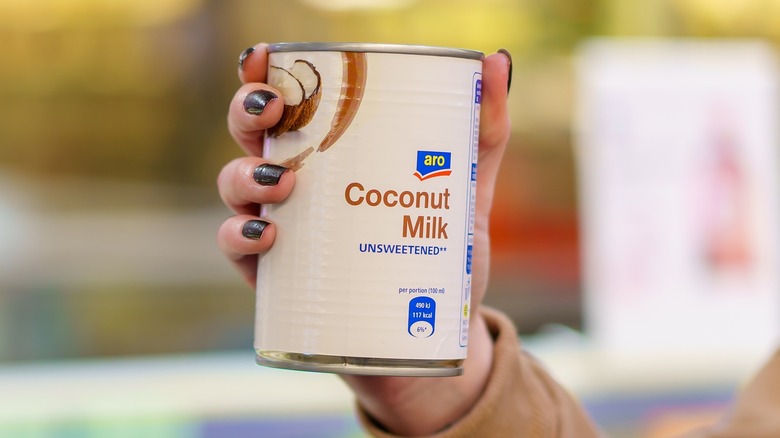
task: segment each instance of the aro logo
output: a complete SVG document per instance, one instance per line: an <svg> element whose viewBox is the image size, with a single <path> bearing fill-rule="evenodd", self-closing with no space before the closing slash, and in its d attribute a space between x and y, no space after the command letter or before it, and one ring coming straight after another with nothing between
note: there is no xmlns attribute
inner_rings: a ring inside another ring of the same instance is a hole
<svg viewBox="0 0 780 438"><path fill-rule="evenodd" d="M447 176L452 173L451 166L451 152L429 151L417 151L416 170L414 175L421 181L440 176Z"/></svg>

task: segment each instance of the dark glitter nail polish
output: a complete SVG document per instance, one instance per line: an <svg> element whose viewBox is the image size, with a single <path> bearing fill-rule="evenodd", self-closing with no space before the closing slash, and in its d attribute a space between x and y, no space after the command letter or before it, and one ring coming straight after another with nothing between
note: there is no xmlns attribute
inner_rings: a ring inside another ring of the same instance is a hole
<svg viewBox="0 0 780 438"><path fill-rule="evenodd" d="M512 57L509 51L505 49L501 48L498 52L503 54L508 57L509 63L509 70L507 86L507 93L508 93L511 87L512 77Z"/></svg>
<svg viewBox="0 0 780 438"><path fill-rule="evenodd" d="M253 115L261 115L267 104L278 97L276 94L267 90L257 90L249 93L244 100L243 105L246 112Z"/></svg>
<svg viewBox="0 0 780 438"><path fill-rule="evenodd" d="M240 70L243 70L245 60L247 59L249 55L253 53L256 49L253 47L249 47L243 51L239 57L238 64Z"/></svg>
<svg viewBox="0 0 780 438"><path fill-rule="evenodd" d="M259 184L265 186L272 186L278 184L281 177L288 169L282 166L266 163L265 163L255 168L253 172L253 179Z"/></svg>
<svg viewBox="0 0 780 438"><path fill-rule="evenodd" d="M252 239L260 239L265 229L269 224L268 222L260 220L248 220L244 225L242 229L242 235L247 238Z"/></svg>

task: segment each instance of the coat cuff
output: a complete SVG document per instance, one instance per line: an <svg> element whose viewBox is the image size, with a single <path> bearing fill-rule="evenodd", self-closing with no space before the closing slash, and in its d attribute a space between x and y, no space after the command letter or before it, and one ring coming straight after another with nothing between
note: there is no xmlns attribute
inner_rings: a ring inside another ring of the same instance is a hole
<svg viewBox="0 0 780 438"><path fill-rule="evenodd" d="M489 436L514 436L572 438L586 438L602 436L582 408L543 368L535 359L521 350L516 328L510 319L501 312L483 306L480 315L485 321L494 341L493 362L490 376L481 396L468 413L444 430L429 437L434 438L463 438ZM358 416L362 425L372 436L388 438L398 437L381 428L359 405Z"/></svg>

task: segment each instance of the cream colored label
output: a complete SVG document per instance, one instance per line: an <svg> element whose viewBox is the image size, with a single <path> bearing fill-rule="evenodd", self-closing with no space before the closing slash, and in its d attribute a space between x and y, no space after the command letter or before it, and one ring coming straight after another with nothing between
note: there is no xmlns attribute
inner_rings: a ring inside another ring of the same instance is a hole
<svg viewBox="0 0 780 438"><path fill-rule="evenodd" d="M274 162L283 162L296 170L296 186L290 198L281 204L265 206L262 213L278 226L276 243L259 262L255 346L256 350L357 357L446 360L466 357L471 275L470 270L479 114L481 94L481 62L467 59L381 53L291 52L270 54L269 81L285 93L285 120L267 136L264 155Z"/></svg>

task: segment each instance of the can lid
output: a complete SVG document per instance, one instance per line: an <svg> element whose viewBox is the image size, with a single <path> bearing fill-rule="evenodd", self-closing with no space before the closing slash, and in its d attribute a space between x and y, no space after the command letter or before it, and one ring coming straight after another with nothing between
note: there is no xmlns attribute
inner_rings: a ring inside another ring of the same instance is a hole
<svg viewBox="0 0 780 438"><path fill-rule="evenodd" d="M449 57L471 59L480 61L484 59L484 54L479 51L465 49L418 45L385 44L369 43L335 42L287 42L285 43L277 43L269 45L267 49L268 53L281 52L320 51L359 52L370 53L368 52L384 53L407 54Z"/></svg>

